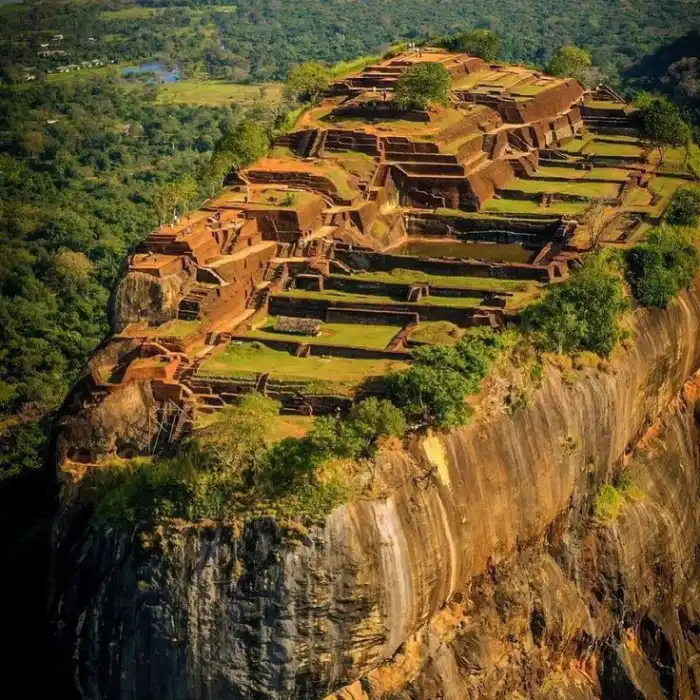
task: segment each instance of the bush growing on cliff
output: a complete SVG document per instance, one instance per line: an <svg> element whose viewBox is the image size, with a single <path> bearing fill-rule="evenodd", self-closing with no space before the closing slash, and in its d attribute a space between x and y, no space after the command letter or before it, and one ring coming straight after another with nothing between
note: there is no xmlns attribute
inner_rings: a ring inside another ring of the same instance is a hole
<svg viewBox="0 0 700 700"><path fill-rule="evenodd" d="M661 308L665 308L673 297L681 290L690 286L700 266L700 256L697 249L681 229L665 226L651 232L645 242L628 251L626 257L628 278L632 292L637 301L645 306Z"/></svg>
<svg viewBox="0 0 700 700"><path fill-rule="evenodd" d="M431 103L440 104L447 104L451 82L450 76L446 68L438 63L417 63L408 69L397 82L394 91L394 98L398 104L407 109L427 109Z"/></svg>
<svg viewBox="0 0 700 700"><path fill-rule="evenodd" d="M93 478L99 495L98 518L137 521L155 521L167 517L180 517L195 521L203 519L221 519L231 515L271 509L289 516L296 514L320 518L350 497L350 471L353 460L371 456L380 439L390 436L402 437L405 430L404 415L388 401L372 398L356 404L346 417L320 417L305 438L290 438L271 444L266 437L270 423L279 413L279 403L252 392L238 405L223 409L212 424L198 431L171 456L140 459L96 473Z"/></svg>
<svg viewBox="0 0 700 700"><path fill-rule="evenodd" d="M610 258L601 254L589 258L581 269L562 283L551 285L540 300L529 306L522 312L522 328L531 334L537 347L542 350L563 353L569 353L586 350L605 356L611 352L621 336L620 317L628 306L624 296L622 279L613 268Z"/></svg>
<svg viewBox="0 0 700 700"><path fill-rule="evenodd" d="M613 484L605 484L601 487L593 504L593 513L596 520L602 524L608 523L617 519L626 503L644 498L644 493L636 484L629 473L623 472L617 478Z"/></svg>
<svg viewBox="0 0 700 700"><path fill-rule="evenodd" d="M700 218L700 186L686 186L678 189L672 201L667 213L666 218L669 223L674 225L689 226L693 227L698 225Z"/></svg>
<svg viewBox="0 0 700 700"><path fill-rule="evenodd" d="M325 463L337 459L353 460L370 457L375 451L380 440L386 437L403 437L406 428L404 416L390 401L372 397L354 405L347 416L339 417L325 416L317 418L307 437L299 439L289 438L272 447L268 456L266 471L262 476L265 488L272 493L281 489L296 488L314 481L315 471Z"/></svg>
<svg viewBox="0 0 700 700"><path fill-rule="evenodd" d="M482 381L487 375L503 344L502 338L489 329L477 329L466 334L454 347L444 346L425 346L414 351L414 362L408 371L390 375L387 379L387 389L394 403L399 406L409 421L441 428L453 427L467 423L471 410L466 401L467 396L478 392Z"/></svg>

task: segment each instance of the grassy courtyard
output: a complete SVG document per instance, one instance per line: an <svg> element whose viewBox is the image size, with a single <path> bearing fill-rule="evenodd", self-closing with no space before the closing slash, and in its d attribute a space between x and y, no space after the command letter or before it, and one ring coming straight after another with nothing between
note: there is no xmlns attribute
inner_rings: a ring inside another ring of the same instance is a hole
<svg viewBox="0 0 700 700"><path fill-rule="evenodd" d="M247 332L246 336L251 338L300 341L305 343L314 344L361 347L375 349L384 349L389 344L396 334L402 330L402 326L371 324L332 323L323 323L319 336L310 336L301 334L283 333L275 332L276 317L268 317L259 328Z"/></svg>
<svg viewBox="0 0 700 700"><path fill-rule="evenodd" d="M622 158L641 158L644 154L644 150L641 146L632 143L600 141L594 139L586 144L582 152L591 156L602 156Z"/></svg>
<svg viewBox="0 0 700 700"><path fill-rule="evenodd" d="M359 382L368 377L375 377L406 369L408 365L404 362L392 360L380 360L321 357L297 357L287 352L274 350L256 342L244 344L229 344L224 350L214 354L201 365L201 372L205 375L224 377L233 377L268 372L272 378L333 382Z"/></svg>

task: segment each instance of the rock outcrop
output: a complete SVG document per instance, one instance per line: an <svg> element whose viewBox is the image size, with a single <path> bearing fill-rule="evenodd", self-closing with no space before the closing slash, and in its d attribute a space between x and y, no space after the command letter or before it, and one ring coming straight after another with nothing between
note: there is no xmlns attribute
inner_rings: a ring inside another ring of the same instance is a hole
<svg viewBox="0 0 700 700"><path fill-rule="evenodd" d="M115 292L113 302L114 309L112 323L116 331L121 331L131 323L146 322L155 327L177 316L179 300L192 283L192 274L185 270L164 277L157 277L141 272L131 271L120 280Z"/></svg>
<svg viewBox="0 0 700 700"><path fill-rule="evenodd" d="M342 698L662 698L698 696L698 575L700 462L695 404L699 386L688 380L700 366L700 295L697 288L680 296L668 310L636 312L629 339L611 363L570 373L549 369L531 407L410 443L403 452L381 453L376 466L385 497L350 504L335 511L325 524L300 533L261 518L238 528L183 524L151 533L118 531L92 524L87 509L67 497L55 530L56 559L53 604L60 642L85 698L179 700L239 698L316 699L337 691ZM626 502L617 521L591 527L591 505L601 485L626 463L641 494Z"/></svg>

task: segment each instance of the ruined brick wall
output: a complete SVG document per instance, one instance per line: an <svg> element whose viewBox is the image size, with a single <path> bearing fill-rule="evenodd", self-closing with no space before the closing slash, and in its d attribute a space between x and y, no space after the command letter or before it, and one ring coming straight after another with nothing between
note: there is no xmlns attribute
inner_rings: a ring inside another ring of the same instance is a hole
<svg viewBox="0 0 700 700"><path fill-rule="evenodd" d="M372 310L363 310L330 308L327 313L326 321L330 323L344 323L378 325L397 325L404 326L419 322L418 314L414 312L403 312Z"/></svg>
<svg viewBox="0 0 700 700"><path fill-rule="evenodd" d="M430 121L430 116L428 112L420 110L401 109L392 103L374 102L360 104L356 104L345 107L338 107L333 110L333 117L340 119L396 120L409 121L420 123L426 123Z"/></svg>
<svg viewBox="0 0 700 700"><path fill-rule="evenodd" d="M359 131L355 131L336 129L329 129L326 134L324 145L324 150L329 151L353 151L362 152L375 157L379 154L378 145L378 136Z"/></svg>
<svg viewBox="0 0 700 700"><path fill-rule="evenodd" d="M515 174L509 162L504 160L497 160L489 163L483 168L472 174L467 176L468 181L472 191L478 200L479 205L482 205L494 195L496 190L506 184Z"/></svg>
<svg viewBox="0 0 700 700"><path fill-rule="evenodd" d="M319 191L327 195L337 204L346 205L352 203L347 199L340 196L334 183L328 178L321 174L302 171L284 171L257 169L253 168L245 173L251 182L262 184L285 185L289 187L303 189Z"/></svg>
<svg viewBox="0 0 700 700"><path fill-rule="evenodd" d="M426 153L435 154L439 153L439 148L435 143L418 141L412 141L406 137L387 136L385 137L380 137L382 148L386 153L400 154L401 153L411 154L418 153Z"/></svg>
<svg viewBox="0 0 700 700"><path fill-rule="evenodd" d="M368 270L389 271L399 268L423 271L427 274L454 276L476 276L539 281L545 282L550 280L549 268L522 263L490 263L478 261L459 261L419 258L395 254L356 250L336 250L336 257L351 268L359 270Z"/></svg>
<svg viewBox="0 0 700 700"><path fill-rule="evenodd" d="M520 122L534 122L553 118L566 111L583 97L585 93L584 89L575 79L570 79L537 94L527 101L516 103Z"/></svg>

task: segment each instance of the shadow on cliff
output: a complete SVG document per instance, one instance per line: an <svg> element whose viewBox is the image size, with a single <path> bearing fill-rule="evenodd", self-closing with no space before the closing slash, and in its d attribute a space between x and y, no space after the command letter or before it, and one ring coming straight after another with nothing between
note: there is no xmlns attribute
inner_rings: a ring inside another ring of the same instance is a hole
<svg viewBox="0 0 700 700"><path fill-rule="evenodd" d="M51 697L72 700L77 698L66 676L60 672L55 661L46 607L51 528L56 502L55 493L47 474L39 471L34 471L0 482L0 560L3 564L0 579L0 618L3 622L4 651L2 655L2 664L5 689L13 687L22 689L21 696L27 698Z"/></svg>

